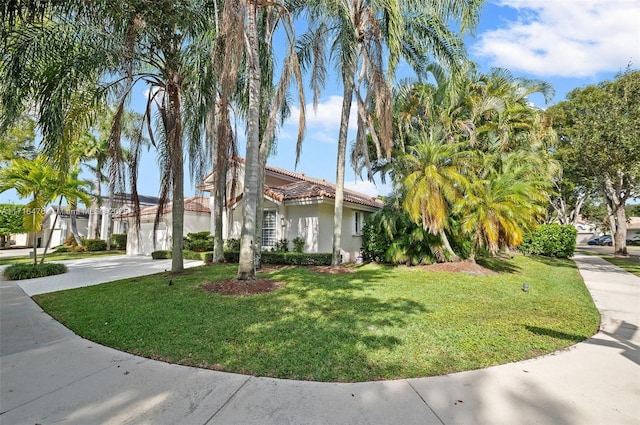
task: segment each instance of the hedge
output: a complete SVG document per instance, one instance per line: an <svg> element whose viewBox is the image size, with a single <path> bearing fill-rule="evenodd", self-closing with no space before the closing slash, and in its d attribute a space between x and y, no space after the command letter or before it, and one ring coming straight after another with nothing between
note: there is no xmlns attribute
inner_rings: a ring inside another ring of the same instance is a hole
<svg viewBox="0 0 640 425"><path fill-rule="evenodd" d="M577 231L575 227L570 225L550 224L545 224L537 227L530 235L526 235L520 249L523 253L561 258L568 258L574 254L576 246Z"/></svg>
<svg viewBox="0 0 640 425"><path fill-rule="evenodd" d="M112 234L111 237L111 241L114 248L119 250L126 249L127 241L127 234Z"/></svg>
<svg viewBox="0 0 640 425"><path fill-rule="evenodd" d="M87 249L87 251L95 252L96 251L105 251L107 247L107 242L101 239L87 239L83 242Z"/></svg>
<svg viewBox="0 0 640 425"><path fill-rule="evenodd" d="M263 251L261 254L261 264L267 264L290 265L331 265L332 255L331 253L301 253L293 252L271 251ZM239 252L231 251L227 251L223 253L225 262L232 263L239 263Z"/></svg>
<svg viewBox="0 0 640 425"><path fill-rule="evenodd" d="M64 273L67 271L67 267L63 264L55 263L46 263L44 264L39 264L35 265L29 264L17 264L7 267L4 271L4 277L9 280L16 280L29 279L50 276Z"/></svg>
<svg viewBox="0 0 640 425"><path fill-rule="evenodd" d="M172 257L172 251L166 250L160 250L156 251L153 251L151 254L152 259L171 259Z"/></svg>
<svg viewBox="0 0 640 425"><path fill-rule="evenodd" d="M213 252L199 252L184 250L183 253L183 259L197 260L207 262L209 263L213 261ZM152 259L172 259L172 251L168 250L159 250L151 253Z"/></svg>

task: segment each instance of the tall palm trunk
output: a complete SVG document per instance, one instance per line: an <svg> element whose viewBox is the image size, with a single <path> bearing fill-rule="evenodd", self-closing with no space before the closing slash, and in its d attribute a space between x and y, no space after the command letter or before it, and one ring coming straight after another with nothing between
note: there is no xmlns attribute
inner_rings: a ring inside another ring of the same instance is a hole
<svg viewBox="0 0 640 425"><path fill-rule="evenodd" d="M179 272L184 270L183 255L184 207L184 166L182 142L181 99L179 85L172 81L167 85L168 105L168 120L167 131L171 152L171 159L173 180L172 211L172 272Z"/></svg>
<svg viewBox="0 0 640 425"><path fill-rule="evenodd" d="M354 82L352 77L353 73L351 69L346 69L345 73L348 77L344 78L344 93L341 116L341 121L339 133L337 159L336 182L335 202L334 211L334 228L332 258L332 266L336 267L340 265L341 261L341 240L344 192L344 182L346 159L346 151L349 121L352 102Z"/></svg>
<svg viewBox="0 0 640 425"><path fill-rule="evenodd" d="M54 230L55 230L55 225L57 224L58 216L60 215L60 211L62 202L62 196L61 196L59 201L57 214L55 215L53 223L49 232L49 234L45 244L43 253L39 264L43 264L48 250L49 245L50 245Z"/></svg>
<svg viewBox="0 0 640 425"><path fill-rule="evenodd" d="M249 95L248 116L243 203L243 223L242 227L239 265L237 279L244 280L255 278L254 257L255 227L258 197L259 137L260 101L260 74L259 49L257 27L257 0L247 0L247 7L248 16L247 23L247 62L249 78Z"/></svg>
<svg viewBox="0 0 640 425"><path fill-rule="evenodd" d="M445 232L442 228L439 232L439 235L443 244L445 250L449 255L449 260L456 262L461 260L453 250L447 237Z"/></svg>
<svg viewBox="0 0 640 425"><path fill-rule="evenodd" d="M224 205L224 192L226 184L220 185L224 179L225 151L224 147L225 143L221 139L221 132L217 131L216 120L216 111L214 106L207 114L205 123L206 135L210 142L212 148L213 192L212 227L214 240L213 255L212 262L217 263L223 261L223 249L222 218Z"/></svg>
<svg viewBox="0 0 640 425"><path fill-rule="evenodd" d="M91 208L91 219L89 227L89 238L99 238L100 236L98 229L98 217L100 206L101 190L102 172L101 174L102 165L99 160L96 166L94 185L93 189L94 199Z"/></svg>

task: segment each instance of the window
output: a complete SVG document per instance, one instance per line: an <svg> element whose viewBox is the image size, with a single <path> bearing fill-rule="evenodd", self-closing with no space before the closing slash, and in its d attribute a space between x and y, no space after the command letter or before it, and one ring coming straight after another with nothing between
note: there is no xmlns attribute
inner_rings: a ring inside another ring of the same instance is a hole
<svg viewBox="0 0 640 425"><path fill-rule="evenodd" d="M276 240L276 210L264 210L263 213L262 241L262 247L271 247L275 246Z"/></svg>
<svg viewBox="0 0 640 425"><path fill-rule="evenodd" d="M355 214L355 225L354 230L355 228L355 234L357 235L361 234L362 230L363 223L364 213L356 211Z"/></svg>

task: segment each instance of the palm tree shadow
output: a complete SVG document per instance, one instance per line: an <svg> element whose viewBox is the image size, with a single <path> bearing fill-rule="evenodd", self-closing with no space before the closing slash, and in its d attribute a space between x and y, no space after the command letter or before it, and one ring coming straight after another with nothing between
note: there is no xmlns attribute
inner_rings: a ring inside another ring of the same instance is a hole
<svg viewBox="0 0 640 425"><path fill-rule="evenodd" d="M521 268L517 266L510 260L498 257L484 257L478 259L477 263L486 268L498 273L502 273L515 274L520 272Z"/></svg>

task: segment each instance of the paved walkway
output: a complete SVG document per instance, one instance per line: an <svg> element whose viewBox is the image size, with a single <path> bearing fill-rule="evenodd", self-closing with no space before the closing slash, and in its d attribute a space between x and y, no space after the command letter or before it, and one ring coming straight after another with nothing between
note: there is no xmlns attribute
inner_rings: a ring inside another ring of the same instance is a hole
<svg viewBox="0 0 640 425"><path fill-rule="evenodd" d="M194 424L489 424L556 424L597 425L640 424L640 299L640 279L596 257L578 255L575 260L602 315L601 331L588 340L563 351L536 359L479 370L429 378L348 384L304 382L252 377L167 364L116 351L80 338L45 314L15 283L1 281L0 312L0 423L4 425L23 424ZM147 271L142 263L138 272ZM109 276L115 270L105 268Z"/></svg>

